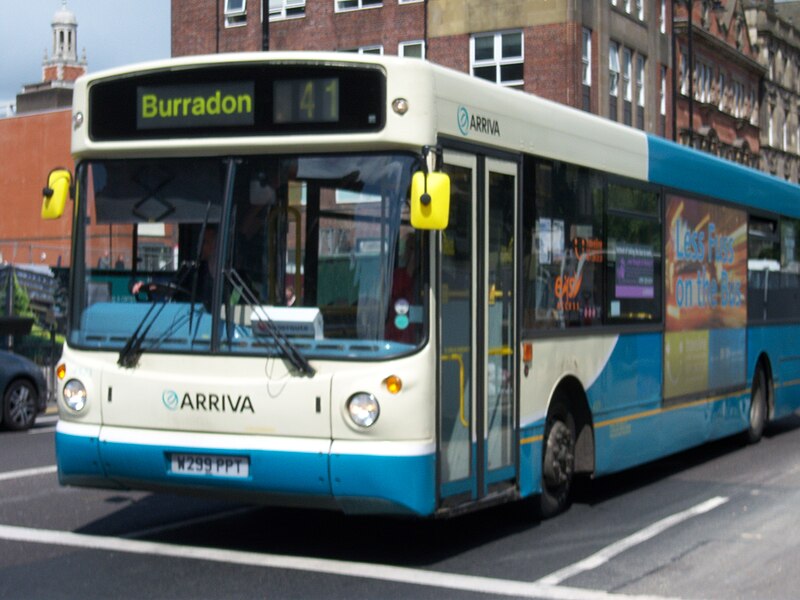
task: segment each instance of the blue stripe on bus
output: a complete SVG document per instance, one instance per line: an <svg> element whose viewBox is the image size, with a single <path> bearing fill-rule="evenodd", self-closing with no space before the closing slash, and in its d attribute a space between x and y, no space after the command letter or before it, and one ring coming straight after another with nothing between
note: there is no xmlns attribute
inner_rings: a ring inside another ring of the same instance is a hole
<svg viewBox="0 0 800 600"><path fill-rule="evenodd" d="M101 487L125 487L137 484L146 488L182 490L201 489L224 489L235 495L236 491L248 494L294 498L294 504L302 505L304 496L313 504L315 498L330 503L338 502L347 512L405 512L429 516L435 509L435 456L372 456L271 451L246 449L234 450L171 447L103 441L99 452L97 439L56 432L59 478L63 485L91 485ZM172 452L226 456L249 456L250 472L246 479L170 473L169 459Z"/></svg>
<svg viewBox="0 0 800 600"><path fill-rule="evenodd" d="M436 506L436 459L434 454L413 456L349 455L332 453L330 457L330 465L333 493L339 503L348 511L348 505L352 504L355 512L385 512L388 507L393 512L408 512L423 516L434 514Z"/></svg>
<svg viewBox="0 0 800 600"><path fill-rule="evenodd" d="M774 396L774 417L787 416L800 407L800 350L797 345L797 341L800 337L800 325L769 325L771 326L753 327L748 328L747 350L748 360L748 376L752 378L757 362L762 355L769 357L769 370L772 377Z"/></svg>
<svg viewBox="0 0 800 600"><path fill-rule="evenodd" d="M754 208L778 212L789 216L800 217L800 187L764 173L703 152L681 146L653 135L648 135L649 171L648 181L745 205Z"/></svg>

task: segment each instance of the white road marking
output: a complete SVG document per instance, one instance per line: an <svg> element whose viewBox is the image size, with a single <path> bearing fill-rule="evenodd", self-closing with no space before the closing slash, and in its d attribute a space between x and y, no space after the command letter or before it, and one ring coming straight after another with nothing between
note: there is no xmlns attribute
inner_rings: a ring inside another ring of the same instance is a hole
<svg viewBox="0 0 800 600"><path fill-rule="evenodd" d="M716 497L693 507L665 518L621 540L610 545L596 553L578 562L563 568L540 579L535 583L555 586L567 579L583 572L600 567L614 557L678 524L691 518L710 511L725 503L730 499L723 497Z"/></svg>
<svg viewBox="0 0 800 600"><path fill-rule="evenodd" d="M347 576L407 584L525 598L537 598L547 600L666 600L661 596L616 594L603 591L527 582L457 574L401 567L315 558L307 558L189 546L111 537L94 536L63 531L47 530L0 525L0 540L65 546L77 548L210 561L256 567L287 569L340 576Z"/></svg>
<svg viewBox="0 0 800 600"><path fill-rule="evenodd" d="M580 561L532 582L438 572L429 570L316 558L297 557L180 545L115 537L103 537L69 532L0 525L0 540L47 544L90 549L208 561L257 567L285 569L394 582L398 583L526 598L538 598L546 600L666 600L664 596L642 595L630 595L559 585L565 580L576 575L602 566L618 555L693 517L706 513L726 503L728 498L717 497L663 519L623 539ZM56 471L55 466L1 473L0 480L52 473Z"/></svg>
<svg viewBox="0 0 800 600"><path fill-rule="evenodd" d="M49 466L34 468L0 473L0 481L12 480L20 478L50 474L57 472L57 468L54 464Z"/></svg>

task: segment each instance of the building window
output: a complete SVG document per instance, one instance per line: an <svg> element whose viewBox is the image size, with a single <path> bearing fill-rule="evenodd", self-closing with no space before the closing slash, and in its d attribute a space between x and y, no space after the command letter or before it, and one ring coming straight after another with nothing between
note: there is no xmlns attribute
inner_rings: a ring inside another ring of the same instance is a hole
<svg viewBox="0 0 800 600"><path fill-rule="evenodd" d="M644 1L642 0L635 0L637 18L641 21L644 21L645 16L644 13Z"/></svg>
<svg viewBox="0 0 800 600"><path fill-rule="evenodd" d="M636 94L637 126L641 129L645 128L644 118L645 106L645 57L637 55L636 60Z"/></svg>
<svg viewBox="0 0 800 600"><path fill-rule="evenodd" d="M784 119L782 123L781 149L785 151L789 149L788 130L788 119Z"/></svg>
<svg viewBox="0 0 800 600"><path fill-rule="evenodd" d="M231 27L246 25L246 0L225 0L224 11L225 27Z"/></svg>
<svg viewBox="0 0 800 600"><path fill-rule="evenodd" d="M798 116L798 124L796 128L795 147L795 151L796 153L800 154L800 116Z"/></svg>
<svg viewBox="0 0 800 600"><path fill-rule="evenodd" d="M362 9L382 6L382 0L335 0L335 8L336 12L341 12L345 11Z"/></svg>
<svg viewBox="0 0 800 600"><path fill-rule="evenodd" d="M582 83L583 99L582 108L586 111L591 111L591 39L592 31L583 27L582 34Z"/></svg>
<svg viewBox="0 0 800 600"><path fill-rule="evenodd" d="M522 31L487 34L473 35L470 41L471 49L471 72L474 76L506 86L522 89L524 82L524 56Z"/></svg>
<svg viewBox="0 0 800 600"><path fill-rule="evenodd" d="M660 4L659 23L659 28L661 34L666 34L666 0L661 0Z"/></svg>
<svg viewBox="0 0 800 600"><path fill-rule="evenodd" d="M343 52L355 53L360 54L368 54L383 55L383 45L371 45L369 46L364 46L355 48L340 50Z"/></svg>
<svg viewBox="0 0 800 600"><path fill-rule="evenodd" d="M398 0L398 3L401 4L419 3L423 1L424 0Z"/></svg>
<svg viewBox="0 0 800 600"><path fill-rule="evenodd" d="M683 95L688 95L688 55L686 50L682 49L680 55L681 55L680 72L680 93Z"/></svg>
<svg viewBox="0 0 800 600"><path fill-rule="evenodd" d="M736 118L743 118L744 87L742 83L738 81L734 81L732 86L733 88L733 116Z"/></svg>
<svg viewBox="0 0 800 600"><path fill-rule="evenodd" d="M290 18L296 18L305 16L305 10L306 0L269 0L269 20L278 20Z"/></svg>
<svg viewBox="0 0 800 600"><path fill-rule="evenodd" d="M398 49L398 56L417 58L425 58L425 46L424 41L409 41L407 42L400 42Z"/></svg>
<svg viewBox="0 0 800 600"><path fill-rule="evenodd" d="M582 32L582 82L584 86L591 86L591 30L584 28Z"/></svg>
<svg viewBox="0 0 800 600"><path fill-rule="evenodd" d="M632 55L631 50L627 48L623 48L623 69L622 73L623 81L623 101L624 113L623 118L626 125L632 125L632 81L631 77L632 63Z"/></svg>
<svg viewBox="0 0 800 600"><path fill-rule="evenodd" d="M721 69L718 78L718 108L721 112L725 112L725 76Z"/></svg>
<svg viewBox="0 0 800 600"><path fill-rule="evenodd" d="M705 103L710 100L710 80L712 69L707 65L701 62L695 62L695 81L694 98L700 102Z"/></svg>
<svg viewBox="0 0 800 600"><path fill-rule="evenodd" d="M774 147L774 120L773 109L774 108L770 107L768 118L768 144L770 147Z"/></svg>
<svg viewBox="0 0 800 600"><path fill-rule="evenodd" d="M619 93L619 79L620 75L619 54L619 48L617 42L611 41L609 45L609 117L613 120L617 120L617 100Z"/></svg>
<svg viewBox="0 0 800 600"><path fill-rule="evenodd" d="M631 0L624 0L623 5L624 3L624 9L626 13L630 14L631 12Z"/></svg>

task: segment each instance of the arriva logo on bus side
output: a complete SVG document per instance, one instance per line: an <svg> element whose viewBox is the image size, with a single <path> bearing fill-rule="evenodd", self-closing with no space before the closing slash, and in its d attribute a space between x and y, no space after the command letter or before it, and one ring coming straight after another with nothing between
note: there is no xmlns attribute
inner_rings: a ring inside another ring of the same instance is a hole
<svg viewBox="0 0 800 600"><path fill-rule="evenodd" d="M211 412L255 412L250 397L246 395L234 397L226 394L204 393L199 392L194 394L184 393L182 398L173 390L164 390L162 394L162 402L169 411L185 410Z"/></svg>
<svg viewBox="0 0 800 600"><path fill-rule="evenodd" d="M464 105L458 107L457 116L457 122L459 130L464 137L468 136L472 132L495 136L499 137L501 134L498 120L478 115L471 114Z"/></svg>

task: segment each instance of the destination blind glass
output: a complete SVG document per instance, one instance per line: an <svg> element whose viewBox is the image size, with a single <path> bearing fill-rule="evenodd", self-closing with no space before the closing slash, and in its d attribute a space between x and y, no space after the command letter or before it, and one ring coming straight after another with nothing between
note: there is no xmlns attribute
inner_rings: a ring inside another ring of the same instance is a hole
<svg viewBox="0 0 800 600"><path fill-rule="evenodd" d="M279 135L302 133L331 133L377 131L384 127L385 78L381 70L371 67L284 65L228 65L183 70L152 72L94 83L89 90L89 129L92 140L164 139L177 137Z"/></svg>

